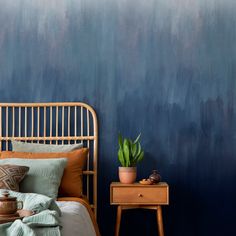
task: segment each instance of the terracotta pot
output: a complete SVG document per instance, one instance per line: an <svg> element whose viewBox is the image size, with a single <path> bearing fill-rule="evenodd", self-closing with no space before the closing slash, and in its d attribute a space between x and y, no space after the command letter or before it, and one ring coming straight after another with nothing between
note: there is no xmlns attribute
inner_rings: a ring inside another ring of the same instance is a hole
<svg viewBox="0 0 236 236"><path fill-rule="evenodd" d="M14 214L19 210L23 208L23 202L21 201L17 201L16 197L10 197L8 191L5 191L2 193L3 197L0 197L0 215L10 215Z"/></svg>
<svg viewBox="0 0 236 236"><path fill-rule="evenodd" d="M119 178L121 183L127 184L131 184L135 182L137 175L137 168L135 167L119 167Z"/></svg>

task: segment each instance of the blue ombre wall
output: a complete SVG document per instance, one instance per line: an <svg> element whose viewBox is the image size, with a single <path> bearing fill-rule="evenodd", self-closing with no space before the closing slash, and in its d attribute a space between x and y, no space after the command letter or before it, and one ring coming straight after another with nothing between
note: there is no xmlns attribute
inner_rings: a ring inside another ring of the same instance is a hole
<svg viewBox="0 0 236 236"><path fill-rule="evenodd" d="M138 169L139 178L147 177L152 169L156 168L161 172L163 179L170 184L170 206L163 209L166 236L185 236L236 235L235 221L236 199L236 48L236 0L230 0L112 0L0 0L0 102L84 101L92 105L98 113L100 130L99 139L99 223L102 234L109 236L114 233L115 215L115 208L109 206L109 183L117 179L117 135L119 131L127 136L133 137L142 132L142 143L146 152L145 159ZM144 211L128 211L122 217L121 235L156 235L156 227L155 214Z"/></svg>

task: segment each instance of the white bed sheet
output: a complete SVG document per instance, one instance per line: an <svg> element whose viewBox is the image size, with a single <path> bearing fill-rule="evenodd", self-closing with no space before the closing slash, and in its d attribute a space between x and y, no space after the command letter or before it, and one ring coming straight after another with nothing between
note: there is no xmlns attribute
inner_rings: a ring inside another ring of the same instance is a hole
<svg viewBox="0 0 236 236"><path fill-rule="evenodd" d="M87 210L85 206L78 202L68 201L57 201L57 203L60 208L62 212L62 216L60 220L61 220L62 226L61 232L62 236L96 236L95 230L91 219L88 211Z"/></svg>

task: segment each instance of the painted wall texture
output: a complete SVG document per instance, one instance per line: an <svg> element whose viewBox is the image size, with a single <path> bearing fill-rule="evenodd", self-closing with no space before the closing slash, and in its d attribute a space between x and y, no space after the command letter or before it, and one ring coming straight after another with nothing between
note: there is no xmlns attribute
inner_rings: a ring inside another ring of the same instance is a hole
<svg viewBox="0 0 236 236"><path fill-rule="evenodd" d="M142 143L145 150L145 159L138 169L138 177L143 178L148 176L152 169L156 168L161 172L163 179L170 184L170 206L164 209L164 222L167 236L185 236L236 235L235 221L236 199L236 48L236 0L147 0L49 0L0 0L0 102L84 101L92 105L98 113L100 130L99 139L99 223L102 235L110 236L114 233L115 215L115 208L109 206L109 183L117 179L117 135L119 131L126 136L134 137L142 131ZM156 227L155 214L147 211L131 211L124 214L121 229L121 235L156 235Z"/></svg>

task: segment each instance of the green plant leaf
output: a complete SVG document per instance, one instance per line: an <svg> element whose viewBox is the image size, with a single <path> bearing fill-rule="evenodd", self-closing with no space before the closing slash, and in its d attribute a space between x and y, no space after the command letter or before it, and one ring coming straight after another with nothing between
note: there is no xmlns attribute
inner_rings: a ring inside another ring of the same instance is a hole
<svg viewBox="0 0 236 236"><path fill-rule="evenodd" d="M129 140L128 139L124 139L123 149L124 151L124 155L126 163L126 167L129 167L130 165L130 155Z"/></svg>
<svg viewBox="0 0 236 236"><path fill-rule="evenodd" d="M122 148L119 148L118 153L118 158L120 162L123 167L125 166L125 161Z"/></svg>
<svg viewBox="0 0 236 236"><path fill-rule="evenodd" d="M139 141L141 134L142 133L140 133L135 140L134 143L135 144Z"/></svg>
<svg viewBox="0 0 236 236"><path fill-rule="evenodd" d="M123 148L122 139L122 137L120 133L118 136L118 141L120 149L121 148Z"/></svg>
<svg viewBox="0 0 236 236"><path fill-rule="evenodd" d="M118 158L122 166L127 167L134 166L144 158L144 153L141 148L141 145L139 141L141 134L141 132L133 142L131 139L126 138L122 138L121 134L118 135L119 150L118 151Z"/></svg>
<svg viewBox="0 0 236 236"><path fill-rule="evenodd" d="M138 147L138 149L136 155L135 154L135 159L137 159L141 152L141 145L139 141L137 145Z"/></svg>
<svg viewBox="0 0 236 236"><path fill-rule="evenodd" d="M132 158L135 159L135 157L137 149L137 144L133 143L132 144L131 148Z"/></svg>
<svg viewBox="0 0 236 236"><path fill-rule="evenodd" d="M138 155L137 162L138 162L142 161L144 157L144 151L142 151L139 156Z"/></svg>

